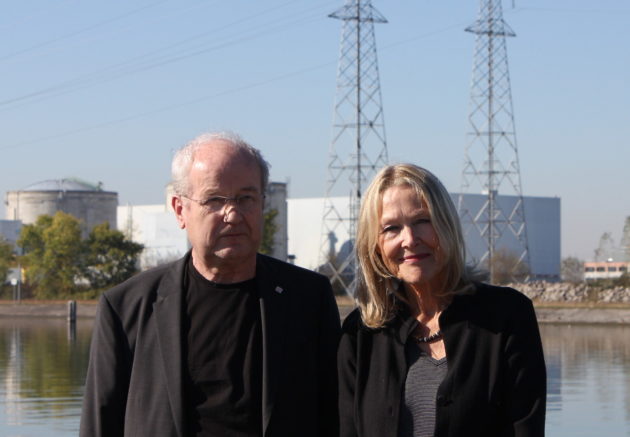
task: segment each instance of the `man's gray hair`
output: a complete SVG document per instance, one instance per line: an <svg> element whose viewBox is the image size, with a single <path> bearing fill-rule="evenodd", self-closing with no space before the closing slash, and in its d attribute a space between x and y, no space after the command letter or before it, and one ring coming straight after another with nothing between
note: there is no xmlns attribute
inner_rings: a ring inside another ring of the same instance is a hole
<svg viewBox="0 0 630 437"><path fill-rule="evenodd" d="M269 178L269 164L263 157L260 151L246 142L237 134L230 132L213 132L201 134L186 144L176 151L173 157L171 168L172 185L175 193L178 195L189 195L189 174L194 158L196 151L200 148L216 141L225 141L231 144L233 147L251 158L259 167L261 175L261 185L262 195L266 190Z"/></svg>

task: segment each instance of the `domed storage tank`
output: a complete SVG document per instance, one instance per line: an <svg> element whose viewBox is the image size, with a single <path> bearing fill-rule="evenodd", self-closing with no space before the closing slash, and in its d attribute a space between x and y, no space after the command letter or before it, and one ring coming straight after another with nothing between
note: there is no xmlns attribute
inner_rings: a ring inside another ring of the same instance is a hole
<svg viewBox="0 0 630 437"><path fill-rule="evenodd" d="M54 215L58 210L72 215L82 221L83 236L86 236L93 227L104 222L109 222L110 228L116 229L116 212L118 204L117 192L103 191L101 183L93 184L75 179L63 179L38 182L18 191L9 191L6 195L6 218L12 220L20 220L25 224L34 223L40 215Z"/></svg>

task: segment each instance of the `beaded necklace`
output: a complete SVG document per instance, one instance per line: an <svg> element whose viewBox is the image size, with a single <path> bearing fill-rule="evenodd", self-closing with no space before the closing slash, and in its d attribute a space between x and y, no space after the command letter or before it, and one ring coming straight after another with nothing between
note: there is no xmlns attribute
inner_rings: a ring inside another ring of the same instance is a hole
<svg viewBox="0 0 630 437"><path fill-rule="evenodd" d="M442 332L443 331L439 330L434 333L424 337L414 337L415 340L419 343L431 343L435 341L436 341L442 337Z"/></svg>

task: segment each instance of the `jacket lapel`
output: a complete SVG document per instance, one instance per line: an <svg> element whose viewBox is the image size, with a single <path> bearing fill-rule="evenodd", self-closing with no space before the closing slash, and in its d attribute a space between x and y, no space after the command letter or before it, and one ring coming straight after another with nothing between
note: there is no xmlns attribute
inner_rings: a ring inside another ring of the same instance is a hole
<svg viewBox="0 0 630 437"><path fill-rule="evenodd" d="M182 360L182 336L181 332L182 314L182 305L184 270L190 256L190 251L183 259L174 264L169 273L164 279L157 290L157 296L154 306L156 328L161 361L164 367L164 373L167 377L165 383L167 388L173 420L179 437L184 435L183 425ZM161 383L159 380L154 383Z"/></svg>
<svg viewBox="0 0 630 437"><path fill-rule="evenodd" d="M464 363L469 361L468 359L462 360L463 355L462 350L466 345L470 343L469 337L471 333L468 310L471 304L468 295L455 295L452 302L439 317L439 321L440 327L443 332L443 336L447 359L453 360L448 366L446 376L438 388L437 399L438 406L446 405L452 401L455 385L457 368L455 363L459 362Z"/></svg>
<svg viewBox="0 0 630 437"><path fill-rule="evenodd" d="M289 301L291 299L290 290L285 289L278 281L280 275L274 274L273 267L262 256L258 255L256 273L260 304L263 346L263 380L262 387L263 391L262 408L263 434L264 436L270 421L285 361L285 344L287 328Z"/></svg>

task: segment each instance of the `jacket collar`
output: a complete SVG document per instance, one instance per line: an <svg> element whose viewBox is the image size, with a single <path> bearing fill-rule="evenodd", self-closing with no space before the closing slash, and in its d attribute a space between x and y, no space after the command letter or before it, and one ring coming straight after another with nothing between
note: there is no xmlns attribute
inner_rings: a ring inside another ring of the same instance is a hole
<svg viewBox="0 0 630 437"><path fill-rule="evenodd" d="M393 323L392 327L396 335L396 339L403 345L405 345L408 338L417 326L419 322L412 316L408 306L401 301L396 300L396 315L392 322Z"/></svg>
<svg viewBox="0 0 630 437"><path fill-rule="evenodd" d="M182 312L185 269L191 254L190 250L183 258L171 264L158 287L156 300L154 304L155 318L155 326L157 334L159 348L166 376L166 384L174 423L179 437L184 436L183 423L182 348Z"/></svg>
<svg viewBox="0 0 630 437"><path fill-rule="evenodd" d="M477 284L475 289L467 294L459 295L455 295L451 303L442 313L439 318L440 329L444 332L445 338L448 334L446 333L451 330L453 326L465 320L468 327L467 317L469 301L470 297L476 293ZM405 344L408 338L416 327L418 323L416 319L412 316L408 306L397 298L395 302L396 308L396 315L391 324L391 328L395 331L397 340L403 344Z"/></svg>
<svg viewBox="0 0 630 437"><path fill-rule="evenodd" d="M455 356L457 347L457 338L465 335L465 331L469 329L469 324L467 315L469 311L470 301L469 295L455 295L452 302L442 313L439 318L440 328L444 335L444 342L447 356ZM408 339L418 323L416 319L412 316L408 306L401 302L397 302L397 313L395 318L392 322L391 328L394 330L396 340L400 343L398 350L398 360L399 366L398 370L402 375L406 375L407 371L407 366L404 351L405 346ZM438 390L438 396L442 398L441 403L448 403L452 399L454 387L454 375L450 364L447 373Z"/></svg>
<svg viewBox="0 0 630 437"><path fill-rule="evenodd" d="M273 262L267 257L263 255L258 255L256 266L256 279L259 295L263 343L263 400L262 404L263 436L266 432L272 415L280 378L284 372L285 354L285 344L290 301L292 297L292 290L281 283L282 275L277 274L277 270Z"/></svg>

